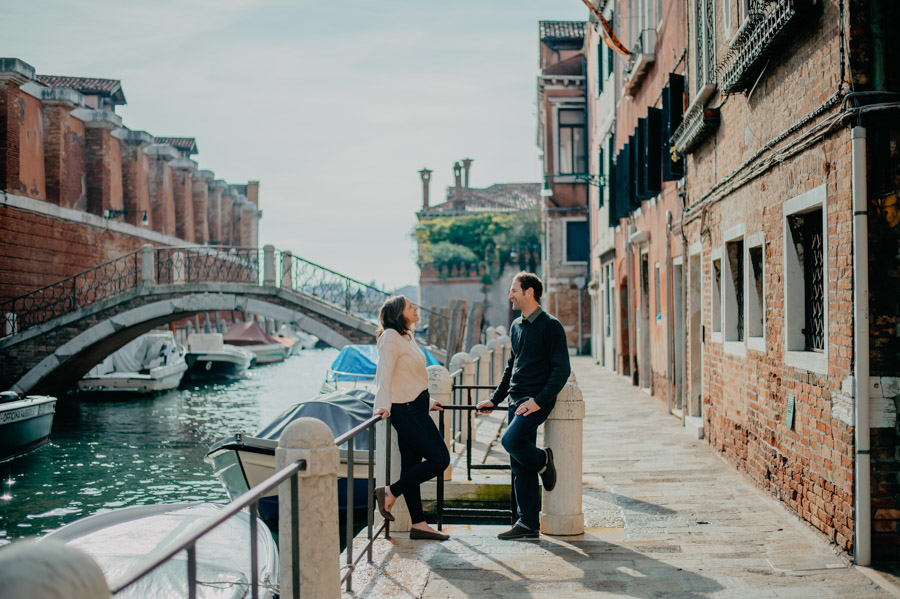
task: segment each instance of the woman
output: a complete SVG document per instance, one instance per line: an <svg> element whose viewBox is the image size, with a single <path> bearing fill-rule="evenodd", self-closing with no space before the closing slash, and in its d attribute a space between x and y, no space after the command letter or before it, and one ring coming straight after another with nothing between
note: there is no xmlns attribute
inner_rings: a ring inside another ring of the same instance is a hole
<svg viewBox="0 0 900 599"><path fill-rule="evenodd" d="M383 419L389 416L396 433L401 459L401 474L399 480L390 485L376 488L375 493L380 513L386 520L394 521L391 510L398 497L404 496L412 523L410 533L410 539L447 540L449 535L436 531L425 522L420 493L420 484L440 474L449 466L450 458L446 444L429 414L429 409L442 410L438 402L430 403L425 355L414 341L412 327L419 319L417 307L401 295L389 297L381 307L379 317L381 325L377 334L377 348L378 358L375 378L376 392L373 412Z"/></svg>

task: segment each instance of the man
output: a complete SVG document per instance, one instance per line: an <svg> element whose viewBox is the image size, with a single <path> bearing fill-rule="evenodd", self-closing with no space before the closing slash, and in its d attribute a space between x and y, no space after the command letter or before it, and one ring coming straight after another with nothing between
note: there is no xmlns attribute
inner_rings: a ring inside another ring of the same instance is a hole
<svg viewBox="0 0 900 599"><path fill-rule="evenodd" d="M546 491L552 490L556 481L556 473L551 448L541 449L536 446L537 429L549 416L562 389L571 373L565 332L561 323L539 307L543 286L539 277L532 273L520 272L514 278L508 297L514 310L521 310L521 315L510 326L511 352L501 381L490 399L480 402L476 407L485 413L509 396L508 420L509 424L502 438L502 443L510 457L519 520L510 530L500 533L497 537L503 540L539 538L540 518L539 476Z"/></svg>

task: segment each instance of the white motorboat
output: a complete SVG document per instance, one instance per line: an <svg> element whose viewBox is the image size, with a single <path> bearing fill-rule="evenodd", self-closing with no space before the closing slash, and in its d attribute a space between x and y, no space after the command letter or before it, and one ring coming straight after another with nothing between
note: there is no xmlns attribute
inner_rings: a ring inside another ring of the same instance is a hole
<svg viewBox="0 0 900 599"><path fill-rule="evenodd" d="M232 345L224 343L222 333L193 333L187 337L187 352L185 358L188 365L188 370L186 376L192 380L225 379L237 379L242 378L255 360L255 355L248 350Z"/></svg>
<svg viewBox="0 0 900 599"><path fill-rule="evenodd" d="M13 391L0 392L0 461L15 457L48 443L57 399L49 396L28 396L22 399Z"/></svg>
<svg viewBox="0 0 900 599"><path fill-rule="evenodd" d="M323 393L353 389L362 389L373 392L375 391L375 375L377 364L377 347L371 343L361 345L348 345L343 347L326 373L324 382L320 390ZM426 357L426 362L428 366L440 364L428 350L420 346Z"/></svg>
<svg viewBox="0 0 900 599"><path fill-rule="evenodd" d="M185 348L175 341L173 334L169 331L154 331L143 335L127 344L106 358L89 371L78 383L79 391L111 391L115 392L154 393L172 389L178 386L188 366L185 360Z"/></svg>
<svg viewBox="0 0 900 599"><path fill-rule="evenodd" d="M266 334L256 322L252 321L234 323L225 334L224 341L229 344L241 347L254 353L256 357L256 365L283 361L289 355L292 342L288 345L289 339L278 340Z"/></svg>
<svg viewBox="0 0 900 599"><path fill-rule="evenodd" d="M111 588L126 582L146 564L176 547L218 515L223 506L207 503L183 503L179 504L136 506L121 508L80 519L46 535L41 540L54 540L81 550L93 558L101 568ZM240 512L198 540L196 550L197 598L236 599L250 596L251 564L249 547L251 522L248 512ZM180 553L117 595L117 599L140 598L189 597L185 551ZM257 521L255 541L257 545L259 597L270 599L276 596L274 589L278 579L279 566L277 548L270 531L262 522Z"/></svg>

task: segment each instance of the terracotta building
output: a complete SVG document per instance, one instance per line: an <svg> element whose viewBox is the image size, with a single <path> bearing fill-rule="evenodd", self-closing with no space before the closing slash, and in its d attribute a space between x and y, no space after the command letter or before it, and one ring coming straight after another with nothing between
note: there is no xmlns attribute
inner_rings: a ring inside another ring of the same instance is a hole
<svg viewBox="0 0 900 599"><path fill-rule="evenodd" d="M156 245L204 244L224 241L210 233L227 229L226 243L255 246L258 240L258 181L232 187L232 200L226 212L212 202L221 200L221 187L211 171L201 171L191 157L198 152L195 139L184 137L154 137L145 132L127 128L115 111L126 100L119 80L35 74L35 68L17 58L0 58L0 303L126 254L148 243ZM216 218L215 228L210 227L210 218Z"/></svg>

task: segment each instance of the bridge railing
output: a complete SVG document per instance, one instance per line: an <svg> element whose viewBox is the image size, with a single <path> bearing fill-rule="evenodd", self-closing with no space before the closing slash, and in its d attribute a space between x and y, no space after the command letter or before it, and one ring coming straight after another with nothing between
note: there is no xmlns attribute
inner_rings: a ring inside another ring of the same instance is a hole
<svg viewBox="0 0 900 599"><path fill-rule="evenodd" d="M164 247L155 249L156 284L182 284L208 282L244 282L254 284L261 284L261 250L255 248L219 247L196 246L192 247Z"/></svg>

